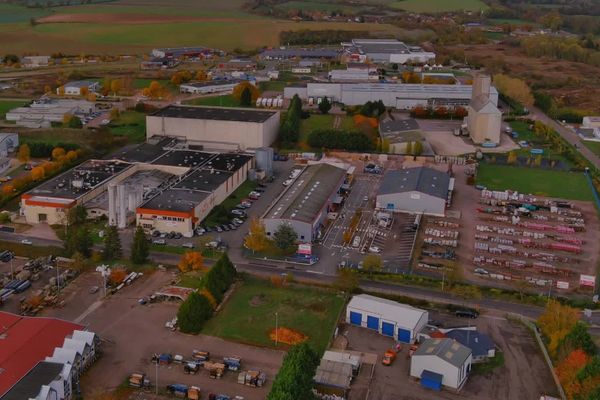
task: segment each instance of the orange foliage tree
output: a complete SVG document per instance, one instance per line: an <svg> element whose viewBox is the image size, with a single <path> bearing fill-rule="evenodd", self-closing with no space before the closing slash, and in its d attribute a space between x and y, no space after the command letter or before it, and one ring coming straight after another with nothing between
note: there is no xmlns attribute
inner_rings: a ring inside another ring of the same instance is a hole
<svg viewBox="0 0 600 400"><path fill-rule="evenodd" d="M189 252L184 253L180 260L178 265L178 269L182 272L194 271L203 270L205 266L204 264L204 260L200 252L187 251Z"/></svg>
<svg viewBox="0 0 600 400"><path fill-rule="evenodd" d="M580 393L582 388L580 383L576 376L579 371L590 361L590 357L583 350L577 349L569 354L569 355L556 366L555 370L558 377L568 398L573 399L575 395Z"/></svg>
<svg viewBox="0 0 600 400"><path fill-rule="evenodd" d="M14 186L9 184L7 184L2 187L2 193L6 195L12 194L14 190Z"/></svg>
<svg viewBox="0 0 600 400"><path fill-rule="evenodd" d="M37 181L44 178L45 174L44 168L40 166L35 166L31 171L31 176L32 180Z"/></svg>
<svg viewBox="0 0 600 400"><path fill-rule="evenodd" d="M127 275L127 272L122 268L113 268L111 271L109 278L110 283L114 285L118 285L118 284L122 283Z"/></svg>
<svg viewBox="0 0 600 400"><path fill-rule="evenodd" d="M251 100L253 105L256 101L260 95L259 89L248 81L243 81L234 87L232 95L237 101L240 101L242 94L247 87L251 94Z"/></svg>
<svg viewBox="0 0 600 400"><path fill-rule="evenodd" d="M55 147L52 151L51 155L53 160L58 160L63 157L65 156L65 151L63 148L59 147Z"/></svg>
<svg viewBox="0 0 600 400"><path fill-rule="evenodd" d="M549 341L548 348L549 352L553 355L555 355L560 342L571 330L575 325L579 319L579 315L577 309L564 305L556 301L550 301L547 306L543 314L539 317L537 322L542 332Z"/></svg>

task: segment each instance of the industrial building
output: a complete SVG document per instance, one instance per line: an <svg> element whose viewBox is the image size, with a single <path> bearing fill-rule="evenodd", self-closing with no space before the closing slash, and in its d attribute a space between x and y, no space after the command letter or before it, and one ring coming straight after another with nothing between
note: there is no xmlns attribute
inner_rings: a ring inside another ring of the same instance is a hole
<svg viewBox="0 0 600 400"><path fill-rule="evenodd" d="M7 112L5 118L8 121L14 121L16 125L31 128L49 128L53 122L62 123L65 115L73 115L81 117L88 115L95 110L95 103L82 100L58 99L51 99L43 96L40 100L35 101L28 106L18 107Z"/></svg>
<svg viewBox="0 0 600 400"><path fill-rule="evenodd" d="M584 128L600 128L600 117L596 116L586 116L582 118L582 123L581 127Z"/></svg>
<svg viewBox="0 0 600 400"><path fill-rule="evenodd" d="M282 224L290 225L298 235L298 239L303 242L310 242L319 238L325 226L324 224L328 214L334 206L341 204L342 198L339 193L346 177L346 170L325 163L307 166L302 172L267 210L262 218L267 236L271 237Z"/></svg>
<svg viewBox="0 0 600 400"><path fill-rule="evenodd" d="M491 143L492 144L499 144L502 121L502 114L497 107L497 102L493 102L491 98L491 77L479 74L475 76L473 83L471 100L468 106L468 114L466 118L466 128L470 136L474 143L479 144Z"/></svg>
<svg viewBox="0 0 600 400"><path fill-rule="evenodd" d="M454 179L447 174L428 167L415 167L398 170L392 170L385 173L377 193L376 202L376 208L394 212L413 213L437 216L444 216L447 203L451 197L454 184Z"/></svg>
<svg viewBox="0 0 600 400"><path fill-rule="evenodd" d="M379 73L376 66L371 64L352 63L347 65L347 69L335 69L330 71L328 75L329 80L333 82L350 82L354 81L363 82L377 82L380 78Z"/></svg>
<svg viewBox="0 0 600 400"><path fill-rule="evenodd" d="M4 400L47 399L68 400L75 397L74 391L78 386L80 376L93 362L97 358L99 339L93 332L85 331L82 325L52 318L26 317L0 311L0 319L2 342L0 349L0 368L3 377L0 381L0 397Z"/></svg>
<svg viewBox="0 0 600 400"><path fill-rule="evenodd" d="M220 51L205 47L198 46L196 47L190 47L168 48L157 48L153 49L151 53L153 57L162 59L167 58L208 58L212 57L216 53L221 53Z"/></svg>
<svg viewBox="0 0 600 400"><path fill-rule="evenodd" d="M415 119L388 119L380 120L379 127L379 132L382 143L385 141L389 144L389 153L396 154L406 154L408 142L412 145L417 142L421 142L424 148L428 146L418 123Z"/></svg>
<svg viewBox="0 0 600 400"><path fill-rule="evenodd" d="M417 106L430 107L434 108L440 106L452 107L469 105L472 97L472 87L468 85L422 84L387 83L325 83L313 82L284 88L284 98L290 99L296 94L303 100L317 104L322 99L326 97L332 101L342 103L349 106L362 105L369 101L382 101L386 107L391 107L404 110L408 110ZM496 105L498 101L498 91L493 87L489 87L489 99L492 104Z"/></svg>
<svg viewBox="0 0 600 400"><path fill-rule="evenodd" d="M65 95L71 95L78 96L82 95L82 89L86 89L88 93L93 93L97 91L100 87L99 83L95 81L90 81L84 80L82 81L75 81L69 82L62 86ZM61 94L61 86L56 89L56 94Z"/></svg>
<svg viewBox="0 0 600 400"><path fill-rule="evenodd" d="M19 134L11 132L2 132L0 135L0 157L7 157L9 153L13 153L18 149L19 145Z"/></svg>
<svg viewBox="0 0 600 400"><path fill-rule="evenodd" d="M416 378L420 379L421 385L428 388L436 390L441 390L442 386L458 391L463 387L471 370L472 358L472 351L458 342L447 338L437 338L424 340L411 357L410 376Z"/></svg>
<svg viewBox="0 0 600 400"><path fill-rule="evenodd" d="M432 52L428 52L417 46L409 46L395 39L354 39L348 43L342 43L343 53L343 60L354 62L365 62L386 63L405 64L409 63L414 64L425 64L435 60L436 54Z"/></svg>
<svg viewBox="0 0 600 400"><path fill-rule="evenodd" d="M350 301L346 309L346 322L352 325L364 327L374 330L385 336L391 337L395 340L404 343L412 343L416 340L419 333L425 326L428 321L428 312L414 307L389 300L368 295L354 295Z"/></svg>
<svg viewBox="0 0 600 400"><path fill-rule="evenodd" d="M191 238L195 229L211 210L225 199L247 179L255 158L248 154L203 152L173 138L160 137L118 154L112 160L90 160L46 182L21 196L21 213L29 223L65 224L69 209L79 204L85 205L90 218L107 217L110 224L122 228L134 222L149 231L176 232Z"/></svg>
<svg viewBox="0 0 600 400"><path fill-rule="evenodd" d="M51 58L51 56L25 56L21 58L21 64L23 68L35 68L48 66L50 62Z"/></svg>
<svg viewBox="0 0 600 400"><path fill-rule="evenodd" d="M178 137L196 145L202 145L206 148L214 149L237 150L253 149L271 145L276 139L279 127L280 115L278 111L257 110L241 108L204 107L188 106L178 106L172 105L146 117L147 137L158 136Z"/></svg>
<svg viewBox="0 0 600 400"><path fill-rule="evenodd" d="M261 59L270 60L306 59L323 60L333 60L339 58L341 52L337 49L315 48L281 48L279 49L267 49L261 52L259 56Z"/></svg>
<svg viewBox="0 0 600 400"><path fill-rule="evenodd" d="M179 88L181 93L200 94L223 93L232 93L234 88L243 81L240 79L235 79L233 80L221 80L202 82L193 82L181 84Z"/></svg>

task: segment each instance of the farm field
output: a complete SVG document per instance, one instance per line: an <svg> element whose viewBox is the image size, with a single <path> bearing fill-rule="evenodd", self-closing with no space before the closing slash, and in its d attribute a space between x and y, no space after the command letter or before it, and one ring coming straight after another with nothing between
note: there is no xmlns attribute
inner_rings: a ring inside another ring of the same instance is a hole
<svg viewBox="0 0 600 400"><path fill-rule="evenodd" d="M480 165L477 177L477 184L483 185L492 190L502 190L509 189L518 191L522 193L558 198L589 201L593 200L591 190L583 173L551 170L547 170L536 168L516 167L483 163ZM563 184L566 182L570 183L567 185Z"/></svg>
<svg viewBox="0 0 600 400"><path fill-rule="evenodd" d="M48 15L49 11L41 9L32 9L24 7L17 5L10 4L0 3L0 24L5 23L28 22L32 18L39 18Z"/></svg>
<svg viewBox="0 0 600 400"><path fill-rule="evenodd" d="M317 351L322 352L326 347L333 332L339 314L344 304L344 299L330 292L298 286L275 287L271 282L247 277L244 282L235 292L227 302L223 310L208 322L202 333L219 337L230 340L274 348L275 344L269 337L269 331L275 328L275 313L277 313L279 326L295 330L307 336L307 340Z"/></svg>
<svg viewBox="0 0 600 400"><path fill-rule="evenodd" d="M25 101L7 100L6 100L0 100L0 120L4 120L6 113L12 109L25 105L29 102Z"/></svg>
<svg viewBox="0 0 600 400"><path fill-rule="evenodd" d="M488 6L482 0L403 0L399 1L395 1L389 4L392 7L402 9L411 12L431 13L464 10L478 11L488 9Z"/></svg>
<svg viewBox="0 0 600 400"><path fill-rule="evenodd" d="M376 34L380 32L394 33L398 28L382 24L360 24L317 22L296 22L285 20L276 20L247 13L240 8L244 0L226 0L219 2L194 2L190 0L177 0L170 2L158 0L150 6L143 0L128 0L103 4L98 4L58 7L51 9L51 15L39 15L37 10L12 5L10 15L20 15L3 21L0 8L0 33L4 52L21 54L25 51L43 53L61 52L71 54L85 53L90 54L139 54L160 46L194 46L201 45L228 50L239 48L251 49L279 44L279 32L288 30L321 29L362 30ZM36 18L37 22L33 27L29 22L29 18ZM149 31L148 24L153 25Z"/></svg>

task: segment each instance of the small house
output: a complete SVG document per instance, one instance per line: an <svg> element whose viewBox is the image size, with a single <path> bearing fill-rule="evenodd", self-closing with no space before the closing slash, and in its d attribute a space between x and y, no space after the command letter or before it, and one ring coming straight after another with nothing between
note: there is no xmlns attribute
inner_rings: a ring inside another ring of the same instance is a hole
<svg viewBox="0 0 600 400"><path fill-rule="evenodd" d="M442 386L459 391L464 385L471 370L472 358L472 351L455 340L447 338L440 338L438 339L428 339L423 342L411 357L410 376L416 378L420 379L421 385L430 389L437 390L441 390Z"/></svg>

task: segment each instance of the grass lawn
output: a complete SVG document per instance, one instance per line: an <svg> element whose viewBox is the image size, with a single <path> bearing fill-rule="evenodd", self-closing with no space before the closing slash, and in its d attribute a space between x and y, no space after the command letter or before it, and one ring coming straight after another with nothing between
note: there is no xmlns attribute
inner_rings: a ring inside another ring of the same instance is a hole
<svg viewBox="0 0 600 400"><path fill-rule="evenodd" d="M563 156L551 148L551 144L542 137L536 136L534 132L529 129L529 124L519 120L510 122L510 125L514 131L518 132L518 138L512 140L519 141L524 140L530 143L530 147L517 150L517 154L520 156L531 156L530 151L531 148L540 148L544 149L543 157L546 158L558 159L567 164L570 164Z"/></svg>
<svg viewBox="0 0 600 400"><path fill-rule="evenodd" d="M502 190L509 189L518 191L522 193L528 193L536 195L576 200L592 201L593 199L591 191L584 174L580 172L572 172L538 169L540 168L531 168L496 165L484 163L480 165L477 177L477 184L485 185L488 189L497 190Z"/></svg>
<svg viewBox="0 0 600 400"><path fill-rule="evenodd" d="M582 143L590 150L595 154L600 156L600 142L588 141L583 141Z"/></svg>
<svg viewBox="0 0 600 400"><path fill-rule="evenodd" d="M287 85L287 82L283 81L264 81L266 82L261 82L259 83L259 87L262 92L267 91L280 91L282 92Z"/></svg>
<svg viewBox="0 0 600 400"><path fill-rule="evenodd" d="M205 97L195 99L184 102L187 104L206 106L235 107L242 107L238 101L231 95L225 95Z"/></svg>
<svg viewBox="0 0 600 400"><path fill-rule="evenodd" d="M46 129L41 129L22 131L19 132L20 139L20 143L42 142L56 145L62 143L70 143L77 144L83 147L92 148L92 145L94 134L91 130L85 129L55 128L50 128Z"/></svg>
<svg viewBox="0 0 600 400"><path fill-rule="evenodd" d="M495 369L504 366L505 360L503 352L497 350L494 358L489 359L489 361L481 363L473 364L472 373L475 374L484 374L491 373Z"/></svg>
<svg viewBox="0 0 600 400"><path fill-rule="evenodd" d="M28 101L22 101L4 100L0 100L0 120L4 120L7 112L13 109L18 107L23 106L29 103Z"/></svg>
<svg viewBox="0 0 600 400"><path fill-rule="evenodd" d="M403 0L390 3L391 7L402 9L410 12L431 13L464 10L474 11L487 10L488 6L481 0Z"/></svg>
<svg viewBox="0 0 600 400"><path fill-rule="evenodd" d="M202 333L217 336L222 338L261 346L274 347L275 343L269 338L269 331L275 328L275 314L277 311L279 326L299 331L308 336L308 342L319 352L324 351L332 335L339 314L344 304L344 299L330 292L313 289L303 286L276 287L268 281L248 277L230 298L221 312L208 322Z"/></svg>
<svg viewBox="0 0 600 400"><path fill-rule="evenodd" d="M110 123L111 132L116 136L125 136L133 143L140 143L146 140L146 114L134 111L123 111L118 118Z"/></svg>
<svg viewBox="0 0 600 400"><path fill-rule="evenodd" d="M186 287L191 288L201 288L202 273L194 271L183 274L180 275L180 280L177 285L178 286Z"/></svg>

